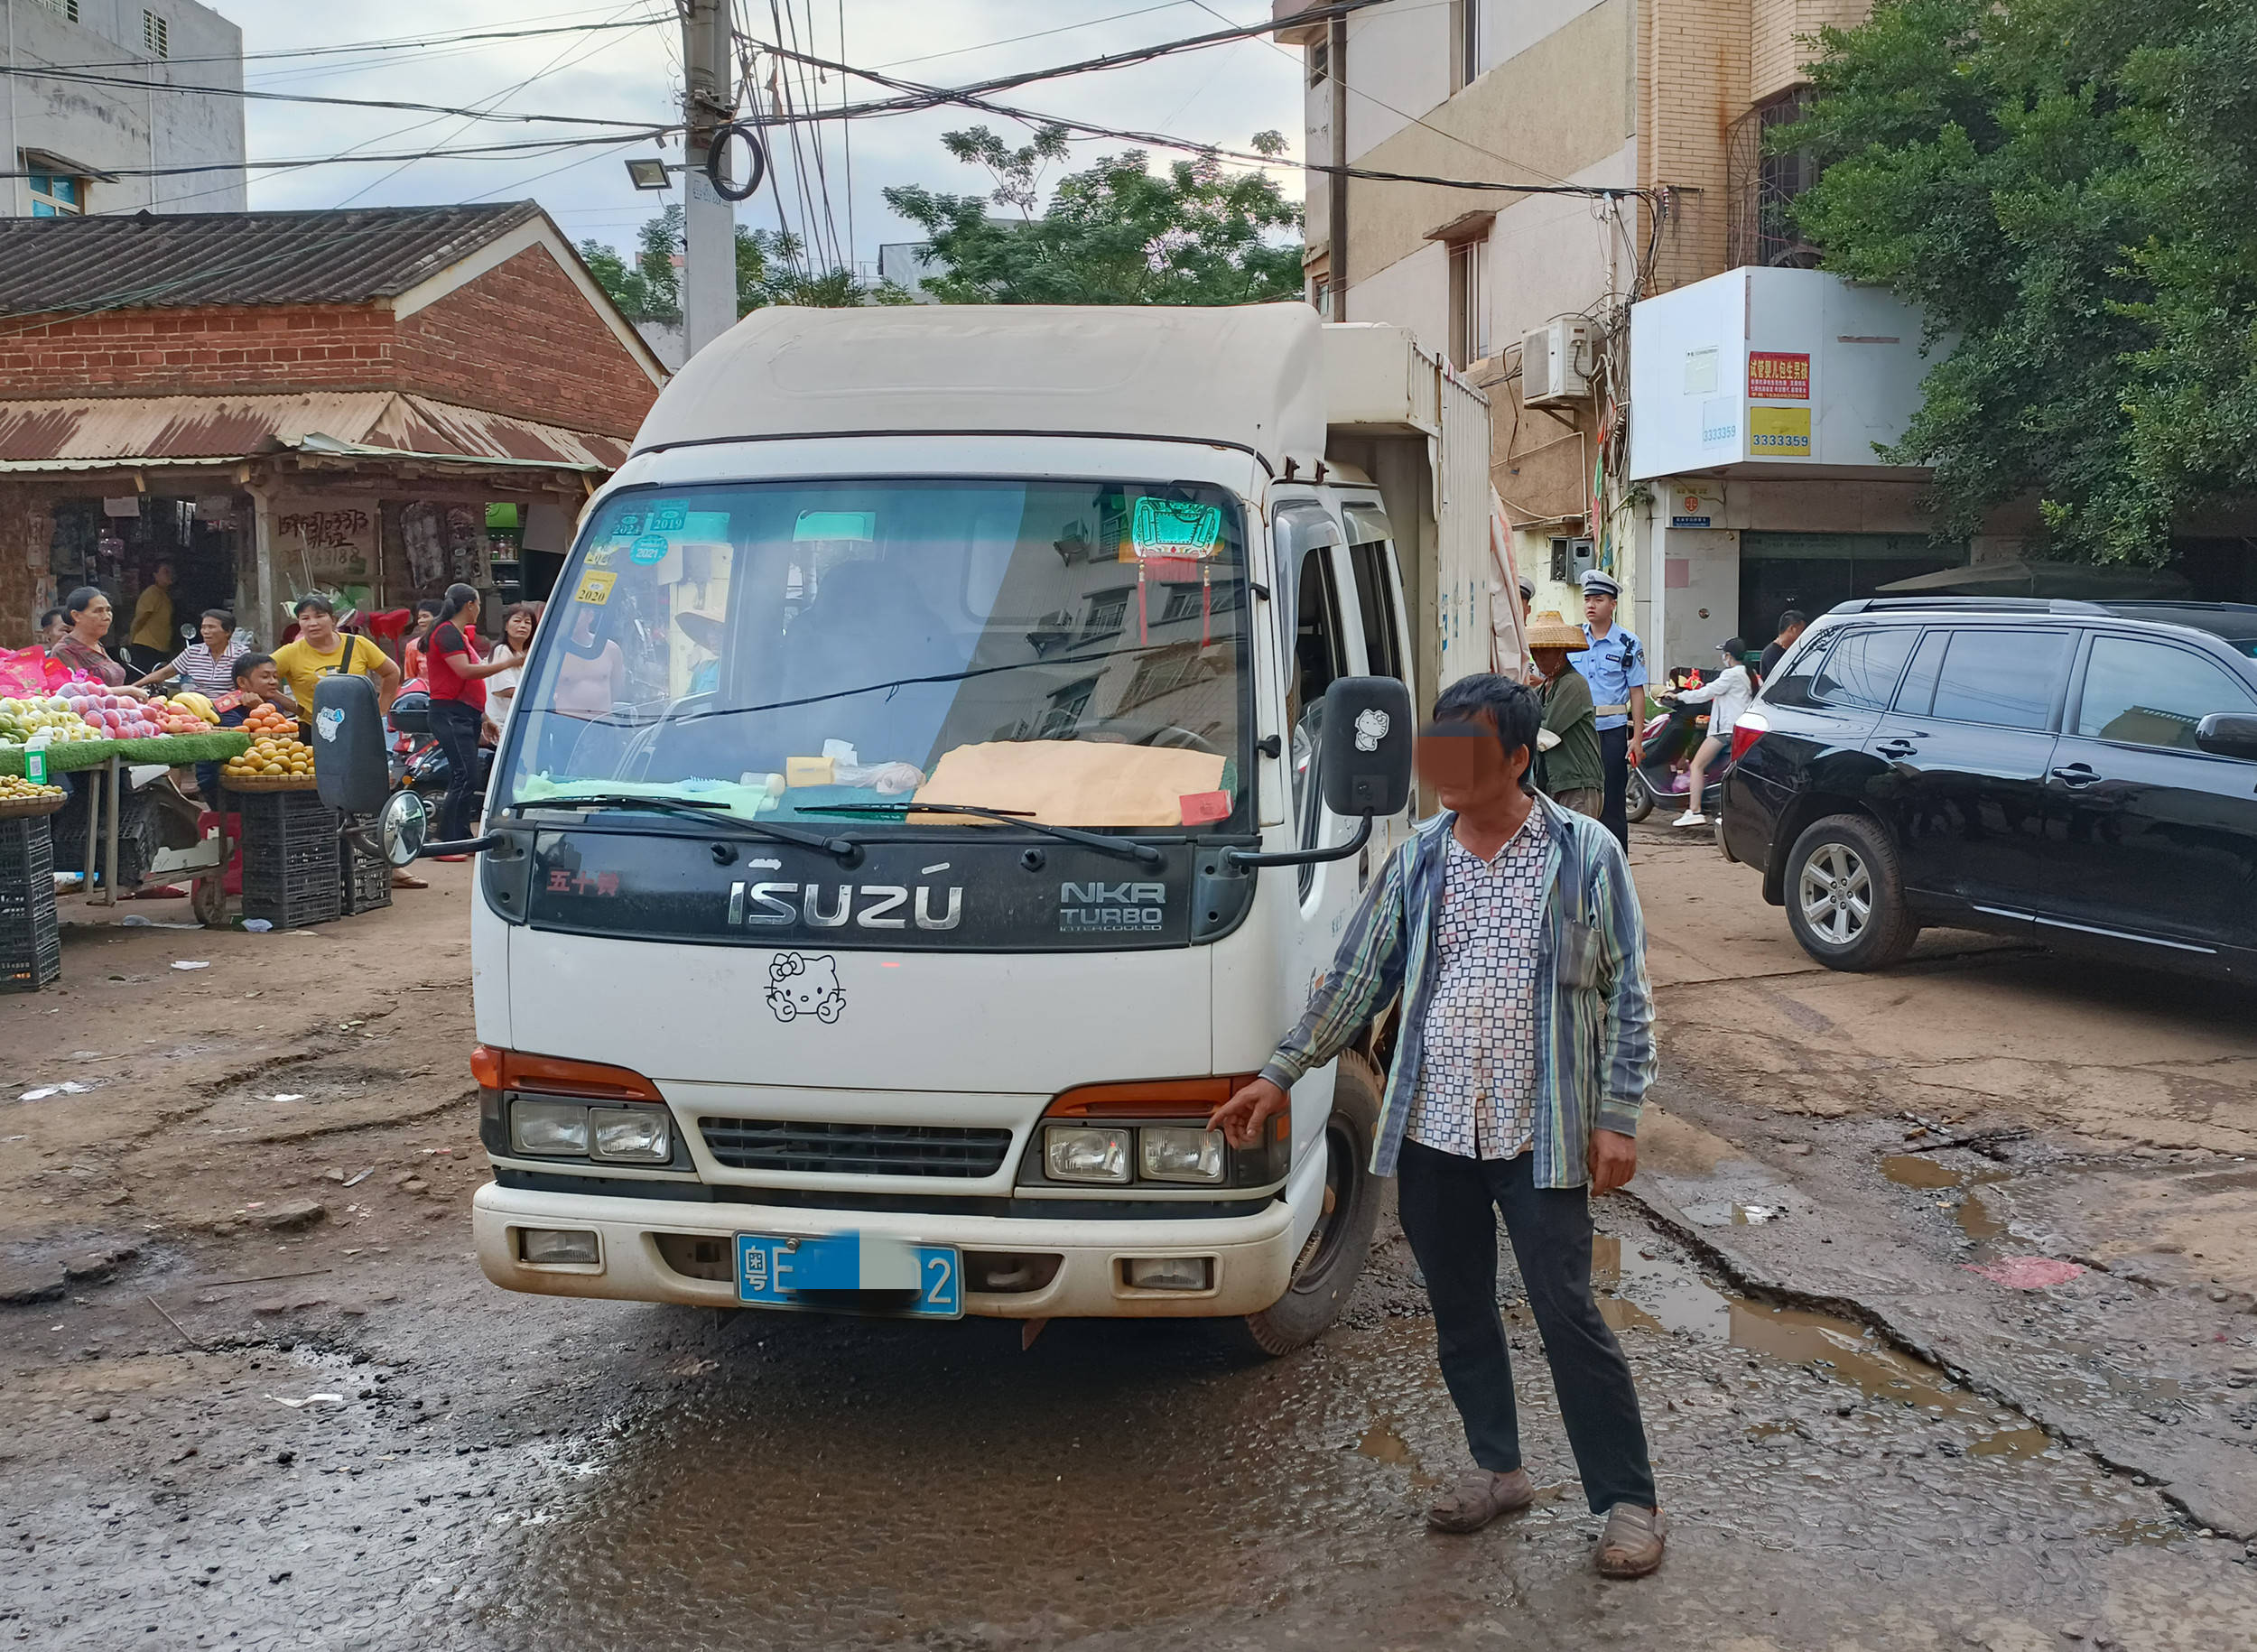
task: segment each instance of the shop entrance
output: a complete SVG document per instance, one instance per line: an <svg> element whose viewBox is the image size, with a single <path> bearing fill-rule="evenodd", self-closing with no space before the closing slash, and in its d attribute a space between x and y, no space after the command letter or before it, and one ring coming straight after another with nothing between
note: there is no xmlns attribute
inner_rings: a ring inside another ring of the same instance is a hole
<svg viewBox="0 0 2257 1652"><path fill-rule="evenodd" d="M1739 632L1752 645L1776 636L1779 614L1792 608L1814 617L1837 603L1874 595L1887 582L1967 564L1970 552L1964 543L1935 542L1921 534L1796 533L1747 530L1741 534Z"/></svg>
<svg viewBox="0 0 2257 1652"><path fill-rule="evenodd" d="M206 608L237 609L238 552L247 503L232 495L190 497L130 494L118 497L67 498L55 502L49 561L53 602L79 586L91 584L109 594L118 616L109 639L114 646L124 645L141 591L153 582L159 561L173 563L172 645L175 651L193 638L198 617Z"/></svg>

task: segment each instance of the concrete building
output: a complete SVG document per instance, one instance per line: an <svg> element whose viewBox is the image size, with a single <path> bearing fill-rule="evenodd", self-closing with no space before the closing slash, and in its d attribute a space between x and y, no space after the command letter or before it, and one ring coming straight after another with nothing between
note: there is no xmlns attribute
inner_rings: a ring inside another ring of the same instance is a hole
<svg viewBox="0 0 2257 1652"><path fill-rule="evenodd" d="M1623 580L1628 621L1645 637L1656 668L1712 663L1714 645L1733 633L1756 641L1787 606L1817 608L1992 547L1933 545L1918 502L1924 473L1878 464L1871 444L1900 434L1925 367L1918 315L1813 271L1815 250L1796 244L1781 208L1810 181L1797 157L1763 155L1762 134L1793 116L1807 88L1805 38L1862 20L1867 0L1397 0L1320 24L1281 23L1277 38L1302 46L1307 65L1307 155L1395 179L1309 177L1307 276L1310 299L1337 319L1402 323L1452 358L1491 397L1496 420L1491 478L1512 528L1516 561L1540 587L1537 607L1579 614L1574 577L1594 562ZM1755 372L1800 356L1802 400ZM1806 421L1801 446L1783 445L1797 408ZM1707 296L1672 305L1676 294L1714 283ZM2004 523L1997 548L2010 555L2019 541ZM1298 0L1274 0L1280 20L1303 8Z"/></svg>
<svg viewBox="0 0 2257 1652"><path fill-rule="evenodd" d="M0 217L160 212L242 211L246 207L244 102L242 31L215 10L190 0L4 0L6 73L0 77L0 130L5 131L12 176L0 194Z"/></svg>
<svg viewBox="0 0 2257 1652"><path fill-rule="evenodd" d="M180 612L227 606L264 641L279 633L294 595L321 589L367 610L399 609L457 580L478 585L495 603L549 595L584 497L618 465L666 373L535 202L480 205L0 220L0 647L27 642L37 613L75 585L98 585L126 612L160 560L174 563Z"/></svg>

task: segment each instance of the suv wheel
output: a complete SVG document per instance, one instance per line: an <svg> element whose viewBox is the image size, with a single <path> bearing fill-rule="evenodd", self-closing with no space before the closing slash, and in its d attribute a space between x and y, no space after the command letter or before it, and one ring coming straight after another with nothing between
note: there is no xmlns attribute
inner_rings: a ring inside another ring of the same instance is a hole
<svg viewBox="0 0 2257 1652"><path fill-rule="evenodd" d="M1918 927L1906 909L1896 854L1885 834L1870 821L1856 815L1834 815L1815 822L1797 839L1786 867L1786 905L1790 928L1801 947L1818 962L1839 970L1863 971L1885 968L1903 960L1918 936Z"/></svg>

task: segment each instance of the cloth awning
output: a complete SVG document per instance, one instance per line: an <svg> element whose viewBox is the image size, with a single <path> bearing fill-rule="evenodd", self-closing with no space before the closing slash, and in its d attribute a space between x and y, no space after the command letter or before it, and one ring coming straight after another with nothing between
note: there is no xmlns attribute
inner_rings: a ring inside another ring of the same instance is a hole
<svg viewBox="0 0 2257 1652"><path fill-rule="evenodd" d="M293 451L311 457L387 459L608 473L625 460L628 443L618 439L451 404L409 393L377 391L201 396L103 397L0 401L0 475L107 470L127 467L214 467Z"/></svg>

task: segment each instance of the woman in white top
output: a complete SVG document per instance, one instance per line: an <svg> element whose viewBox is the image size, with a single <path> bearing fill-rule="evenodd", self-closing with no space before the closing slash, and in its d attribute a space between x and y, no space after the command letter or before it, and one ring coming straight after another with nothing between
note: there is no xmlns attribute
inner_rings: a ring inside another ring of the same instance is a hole
<svg viewBox="0 0 2257 1652"><path fill-rule="evenodd" d="M1741 658L1746 645L1735 636L1720 645L1725 667L1703 687L1680 691L1674 697L1679 705L1707 703L1711 708L1709 731L1697 750L1688 770L1688 803L1686 811L1672 823L1679 828L1706 824L1701 806L1708 766L1721 754L1729 750L1733 726L1752 701L1756 689L1749 670Z"/></svg>
<svg viewBox="0 0 2257 1652"><path fill-rule="evenodd" d="M543 606L537 602L521 602L507 608L504 617L504 636L489 657L510 661L506 668L487 678L486 731L490 741L497 743L514 707L515 692L522 680L522 669Z"/></svg>

